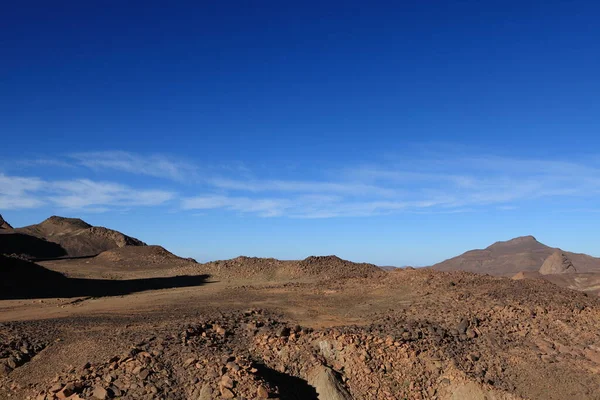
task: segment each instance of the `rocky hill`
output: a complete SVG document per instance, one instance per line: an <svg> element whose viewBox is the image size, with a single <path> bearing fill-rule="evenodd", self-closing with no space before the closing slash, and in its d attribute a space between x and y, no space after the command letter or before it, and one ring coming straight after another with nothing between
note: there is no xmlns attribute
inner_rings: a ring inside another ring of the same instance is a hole
<svg viewBox="0 0 600 400"><path fill-rule="evenodd" d="M11 230L13 229L11 225L6 221L4 219L1 214L0 217L0 230Z"/></svg>
<svg viewBox="0 0 600 400"><path fill-rule="evenodd" d="M285 280L309 277L318 277L326 279L344 278L375 277L386 273L373 264L351 262L332 255L333 256L311 256L301 260L280 260L272 258L262 258L241 256L230 260L220 260L204 264L200 267L202 272L222 279L241 280Z"/></svg>
<svg viewBox="0 0 600 400"><path fill-rule="evenodd" d="M74 257L93 256L105 251L126 246L145 246L145 243L135 238L126 235L120 232L106 228L93 226L80 219L74 218L66 218L57 216L53 216L40 223L15 229L16 232L32 236L58 244L64 249L67 256Z"/></svg>
<svg viewBox="0 0 600 400"><path fill-rule="evenodd" d="M546 259L559 249L553 248L540 243L532 236L524 236L505 241L495 243L485 249L468 251L459 256L455 257L432 266L433 269L443 271L452 271L457 270L501 276L512 276L522 271L529 272L538 271ZM600 259L588 255L568 252L563 252L571 261L575 269L580 272L600 272Z"/></svg>

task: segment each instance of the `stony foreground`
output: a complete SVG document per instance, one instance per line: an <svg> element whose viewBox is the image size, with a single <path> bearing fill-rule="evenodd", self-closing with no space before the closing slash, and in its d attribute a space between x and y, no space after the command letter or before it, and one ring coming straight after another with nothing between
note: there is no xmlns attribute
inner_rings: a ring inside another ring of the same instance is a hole
<svg viewBox="0 0 600 400"><path fill-rule="evenodd" d="M154 291L117 298L89 299L60 306L63 317L3 323L0 327L0 398L28 399L253 399L268 398L291 399L536 399L600 399L600 308L596 298L539 281L519 281L461 273L446 273L424 270L388 272L386 278L375 282L371 279L324 280L312 283L283 283L266 286L252 284L161 290L161 302L151 310L139 308L155 298ZM127 304L117 310L112 304Z"/></svg>

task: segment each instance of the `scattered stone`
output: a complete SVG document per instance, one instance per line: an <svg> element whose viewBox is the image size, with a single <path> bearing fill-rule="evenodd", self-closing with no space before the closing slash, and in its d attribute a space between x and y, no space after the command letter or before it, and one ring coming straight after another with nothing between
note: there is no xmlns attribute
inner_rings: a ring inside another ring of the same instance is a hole
<svg viewBox="0 0 600 400"><path fill-rule="evenodd" d="M227 375L223 375L221 378L220 383L220 385L226 388L233 388L234 383L232 379Z"/></svg>
<svg viewBox="0 0 600 400"><path fill-rule="evenodd" d="M259 399L265 399L269 397L269 393L267 389L263 386L262 385L257 388L257 392L256 394Z"/></svg>
<svg viewBox="0 0 600 400"><path fill-rule="evenodd" d="M107 390L101 386L95 386L93 390L92 395L94 399L103 400L105 400L109 398L109 396Z"/></svg>

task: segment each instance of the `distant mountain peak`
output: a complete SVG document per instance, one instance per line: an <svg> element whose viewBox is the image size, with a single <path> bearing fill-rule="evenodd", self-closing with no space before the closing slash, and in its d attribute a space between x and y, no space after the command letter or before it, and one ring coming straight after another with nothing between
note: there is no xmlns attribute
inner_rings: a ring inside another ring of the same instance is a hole
<svg viewBox="0 0 600 400"><path fill-rule="evenodd" d="M71 218L58 216L54 215L41 222L40 225L50 225L48 224L57 225L70 225L82 229L89 228L93 226L91 225L81 219L77 218Z"/></svg>
<svg viewBox="0 0 600 400"><path fill-rule="evenodd" d="M508 248L513 247L520 247L533 246L537 247L542 246L546 247L533 236L531 235L527 235L525 236L521 236L513 238L509 240L496 242L486 248L486 249L491 250Z"/></svg>

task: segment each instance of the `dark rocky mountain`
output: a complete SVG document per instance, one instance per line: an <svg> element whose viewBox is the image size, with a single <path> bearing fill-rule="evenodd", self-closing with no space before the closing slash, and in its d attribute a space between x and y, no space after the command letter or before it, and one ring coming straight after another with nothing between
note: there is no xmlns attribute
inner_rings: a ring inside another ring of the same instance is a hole
<svg viewBox="0 0 600 400"><path fill-rule="evenodd" d="M0 230L4 230L13 229L11 225L6 221L4 219L1 214L0 217Z"/></svg>
<svg viewBox="0 0 600 400"><path fill-rule="evenodd" d="M46 251L39 252L38 247L50 247L56 244L63 250L61 256L76 257L93 256L105 251L126 246L146 246L143 242L137 239L107 228L93 226L80 219L53 216L40 223L11 230L15 237L11 237L3 235L0 239L3 243L0 247L3 253L12 253L28 255L33 258L48 257L54 257L58 255L46 255ZM9 247L18 244L14 251ZM23 248L23 242L30 243Z"/></svg>

